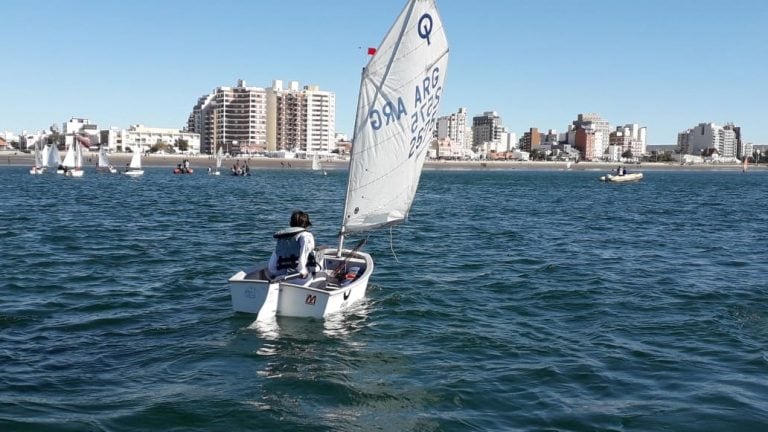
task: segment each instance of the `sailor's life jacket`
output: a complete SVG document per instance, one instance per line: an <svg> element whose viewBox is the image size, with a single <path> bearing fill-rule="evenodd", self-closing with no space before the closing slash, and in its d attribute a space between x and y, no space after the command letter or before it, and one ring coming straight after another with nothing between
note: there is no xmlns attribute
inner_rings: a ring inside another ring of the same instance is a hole
<svg viewBox="0 0 768 432"><path fill-rule="evenodd" d="M297 269L301 249L301 245L298 234L305 231L305 228L293 227L276 232L273 236L277 241L275 252L277 256L277 261L276 268L279 270Z"/></svg>

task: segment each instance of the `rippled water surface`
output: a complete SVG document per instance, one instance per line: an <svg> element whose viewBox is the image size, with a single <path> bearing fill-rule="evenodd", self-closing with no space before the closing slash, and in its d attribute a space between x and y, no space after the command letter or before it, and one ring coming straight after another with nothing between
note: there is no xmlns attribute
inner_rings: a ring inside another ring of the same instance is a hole
<svg viewBox="0 0 768 432"><path fill-rule="evenodd" d="M303 208L311 214L318 244L333 244L341 217L346 172L332 171L326 176L294 169L253 171L249 178L170 174L170 169L150 168L142 179L88 172L81 180L54 175L30 176L25 167L0 168L0 430L143 431L147 430L426 431L504 430L761 431L768 427L767 172L647 172L643 182L624 185L600 184L598 171L425 171L409 223L372 235L366 247L377 263L365 303L328 321L279 318L277 327L254 328L251 316L231 312L226 280L243 266L267 256L273 247L271 233L285 225L292 209Z"/></svg>

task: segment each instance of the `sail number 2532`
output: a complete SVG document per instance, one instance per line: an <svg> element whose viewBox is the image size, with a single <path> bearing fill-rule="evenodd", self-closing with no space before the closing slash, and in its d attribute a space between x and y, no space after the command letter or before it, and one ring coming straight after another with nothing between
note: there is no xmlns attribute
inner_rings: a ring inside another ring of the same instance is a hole
<svg viewBox="0 0 768 432"><path fill-rule="evenodd" d="M433 129L435 125L438 108L442 92L442 86L440 80L440 69L436 65L423 79L418 82L414 89L414 95L413 110L410 116L410 129L411 135L408 158L412 157L420 152L431 139ZM408 111L402 97L398 97L396 102L388 101L379 108L372 108L368 114L369 124L374 131L398 122L404 117L408 119Z"/></svg>
<svg viewBox="0 0 768 432"><path fill-rule="evenodd" d="M425 144L431 141L432 135L435 125L442 89L440 81L439 67L435 66L429 75L425 77L415 88L414 99L414 111L411 116L411 136L409 153L408 158L418 154Z"/></svg>

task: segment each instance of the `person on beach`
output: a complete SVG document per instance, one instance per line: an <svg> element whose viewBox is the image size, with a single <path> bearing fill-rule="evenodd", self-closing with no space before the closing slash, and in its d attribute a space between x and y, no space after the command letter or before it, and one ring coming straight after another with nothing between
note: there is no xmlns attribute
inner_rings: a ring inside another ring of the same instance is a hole
<svg viewBox="0 0 768 432"><path fill-rule="evenodd" d="M297 210L292 213L290 220L290 227L279 231L272 236L277 240L275 250L271 256L268 266L268 277L272 278L292 273L299 273L302 279L306 279L310 275L310 271L316 272L319 268L314 255L315 242L313 234L307 230L311 225L309 215L303 211Z"/></svg>

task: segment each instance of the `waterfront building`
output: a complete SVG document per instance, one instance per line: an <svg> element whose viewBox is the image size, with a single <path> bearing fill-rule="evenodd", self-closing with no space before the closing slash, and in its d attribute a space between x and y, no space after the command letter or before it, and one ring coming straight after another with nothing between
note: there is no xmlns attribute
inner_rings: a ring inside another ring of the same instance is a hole
<svg viewBox="0 0 768 432"><path fill-rule="evenodd" d="M601 158L596 155L602 155L602 151L597 151L596 148L601 144L595 144L601 142L602 138L602 133L595 130L593 125L579 126L574 129L574 146L580 153L582 158L587 161L598 160Z"/></svg>
<svg viewBox="0 0 768 432"><path fill-rule="evenodd" d="M147 127L138 123L127 128L112 128L100 131L100 141L101 145L106 146L109 151L126 152L132 151L134 147L138 145L143 152L148 152L156 145L161 145L173 148L172 152L182 152L180 147L181 141L186 142L186 148L185 153L194 154L200 153L201 140L199 134L172 128L165 128Z"/></svg>
<svg viewBox="0 0 768 432"><path fill-rule="evenodd" d="M632 157L636 158L646 154L647 140L646 128L635 124L629 124L624 126L618 126L614 131L609 134L609 146L603 158L609 161L620 161L623 155L628 151L632 152Z"/></svg>
<svg viewBox="0 0 768 432"><path fill-rule="evenodd" d="M583 157L587 160L598 160L604 157L604 153L609 145L610 123L606 120L602 119L600 115L595 113L580 113L575 121L569 126L568 142L579 149L579 145L585 146L587 142L575 143L576 131L580 128L594 135L589 141L593 141L590 154L584 154L581 149ZM575 141L570 141L572 137Z"/></svg>
<svg viewBox="0 0 768 432"><path fill-rule="evenodd" d="M721 127L714 123L701 123L691 129L678 133L678 149L681 154L694 155L700 155L707 149L714 148L720 156L720 160L726 161L733 160L737 157L737 129L740 137L741 131L730 123L727 127Z"/></svg>
<svg viewBox="0 0 768 432"><path fill-rule="evenodd" d="M321 90L315 85L310 85L299 88L298 82L292 80L284 90L282 80L274 80L271 88L267 89L266 112L267 151L278 151L303 152L310 154L319 153L328 153L336 149L335 128L335 93Z"/></svg>
<svg viewBox="0 0 768 432"><path fill-rule="evenodd" d="M486 143L495 142L499 142L501 138L501 133L504 131L501 118L496 111L487 111L481 115L473 118L472 129L472 150L477 151L486 145Z"/></svg>
<svg viewBox="0 0 768 432"><path fill-rule="evenodd" d="M539 132L538 128L530 128L529 131L524 133L519 142L519 148L523 151L529 153L540 149L543 139L544 134Z"/></svg>
<svg viewBox="0 0 768 432"><path fill-rule="evenodd" d="M253 87L247 86L244 80L239 80L236 87L218 87L210 94L200 97L188 119L187 130L201 134L201 153L213 154L220 146L229 154L268 152L304 152L313 153L330 152L335 149L335 93L322 91L316 86L306 86L299 88L298 82L293 81L284 89L281 80L275 80L270 88Z"/></svg>
<svg viewBox="0 0 768 432"><path fill-rule="evenodd" d="M267 150L266 139L267 135L266 124L267 120L266 105L267 93L264 88L247 86L245 80L238 80L237 86L233 87L224 86L218 87L210 94L200 97L188 119L187 130L200 135L200 152L207 154L214 154L218 148L223 148L226 153L231 154L250 153Z"/></svg>
<svg viewBox="0 0 768 432"><path fill-rule="evenodd" d="M738 126L736 126L732 123L727 123L723 128L726 130L731 130L735 133L736 149L736 157L743 160L743 157L749 156L751 154L751 150L748 150L742 140L741 133L741 128Z"/></svg>
<svg viewBox="0 0 768 432"><path fill-rule="evenodd" d="M67 147L73 143L76 135L87 136L89 140L92 144L98 144L99 140L99 132L97 124L92 124L88 118L82 118L72 117L69 121L62 123L62 133L64 136L64 142Z"/></svg>
<svg viewBox="0 0 768 432"><path fill-rule="evenodd" d="M460 107L458 111L447 116L438 117L436 127L437 133L436 137L438 140L449 139L454 144L469 150L470 146L467 140L467 113L466 108Z"/></svg>

